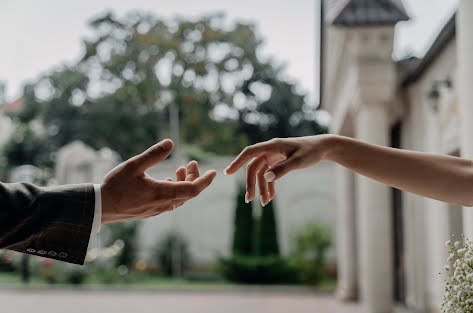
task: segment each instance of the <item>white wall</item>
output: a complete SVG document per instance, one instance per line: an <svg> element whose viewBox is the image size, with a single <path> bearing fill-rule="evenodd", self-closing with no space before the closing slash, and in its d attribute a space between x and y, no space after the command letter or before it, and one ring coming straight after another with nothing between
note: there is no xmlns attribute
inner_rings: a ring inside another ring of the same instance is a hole
<svg viewBox="0 0 473 313"><path fill-rule="evenodd" d="M174 211L163 214L145 221L140 233L141 258L149 259L156 247L156 242L166 233L174 229L179 231L188 241L196 264L215 263L216 257L229 255L232 242L235 199L239 181L243 181L243 168L238 175L226 176L222 174L223 169L229 164L232 158L217 158L208 163L201 163L200 167L202 172L208 169L216 169L218 174L211 186L200 195ZM275 199L278 228L281 251L286 254L289 250L291 236L295 230L309 221L314 219L335 229L335 217L334 164L324 162L316 166L288 174L276 184L277 195ZM176 165L170 161L161 164L148 172L151 176L158 178L175 177ZM335 258L335 249L331 248L330 257Z"/></svg>
<svg viewBox="0 0 473 313"><path fill-rule="evenodd" d="M152 259L158 241L168 232L175 230L182 234L188 241L194 263L199 264L215 263L218 256L226 256L230 254L233 234L235 199L239 183L244 181L244 167L237 175L227 176L222 174L223 169L232 161L233 157L219 157L207 162L201 162L199 166L202 173L210 169L216 169L218 174L211 186L194 199L177 209L143 221L138 240L140 257L147 260ZM334 164L324 162L316 166L288 174L276 184L277 195L275 199L279 239L281 251L287 255L290 248L291 237L295 230L309 221L314 220L326 225L335 230L335 211ZM106 174L118 161L116 154L109 150L103 149L97 152L80 142L74 142L61 149L58 153L56 181L61 184L87 182L100 183ZM148 171L151 176L160 179L175 177L175 170L183 164L178 164L172 160L166 160ZM91 246L100 246L100 234L92 239ZM335 246L329 251L329 258L335 259ZM258 213L260 207L258 197L254 203ZM335 245L335 233L333 240Z"/></svg>
<svg viewBox="0 0 473 313"><path fill-rule="evenodd" d="M419 80L409 86L406 91L406 100L409 106L403 119L403 148L434 153L452 153L458 149L458 117L456 112L450 108L456 97L456 42L452 41ZM450 225L450 220L454 214L449 205L438 201L423 198L404 192L405 231L405 245L407 250L408 290L408 305L412 308L420 309L425 308L439 310L443 292L443 278L438 275L446 261L446 253L445 242L454 230ZM439 102L439 112L435 112L432 108L432 102L427 96L435 81L446 79L448 77L453 80L453 89L449 90L444 88L440 90L442 95Z"/></svg>

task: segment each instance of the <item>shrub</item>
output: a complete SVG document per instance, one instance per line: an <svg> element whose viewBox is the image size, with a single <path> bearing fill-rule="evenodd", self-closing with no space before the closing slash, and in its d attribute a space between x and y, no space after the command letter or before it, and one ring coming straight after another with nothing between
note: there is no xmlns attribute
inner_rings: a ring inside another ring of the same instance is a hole
<svg viewBox="0 0 473 313"><path fill-rule="evenodd" d="M40 262L40 273L47 283L52 284L70 284L79 285L83 283L87 277L88 272L86 268L82 266L60 262L55 260L47 259L42 259Z"/></svg>
<svg viewBox="0 0 473 313"><path fill-rule="evenodd" d="M274 209L274 200L263 207L261 216L259 222L257 241L257 254L261 256L269 256L273 255L275 256L279 255L279 247L277 235L276 221Z"/></svg>
<svg viewBox="0 0 473 313"><path fill-rule="evenodd" d="M259 284L267 284L290 283L296 282L297 278L297 272L295 267L291 265L284 259L278 256L267 256L263 257L259 256L252 256L234 255L229 259L221 259L221 270L224 276L231 281L240 283Z"/></svg>
<svg viewBox="0 0 473 313"><path fill-rule="evenodd" d="M323 275L326 264L326 254L328 249L332 243L332 236L330 228L315 222L309 222L296 233L293 240L293 245L291 255L291 261L298 269L300 281L307 283L318 283Z"/></svg>
<svg viewBox="0 0 473 313"><path fill-rule="evenodd" d="M289 263L283 258L279 256L279 247L278 243L276 222L273 203L269 204L263 208L261 217L255 220L253 217L251 204L244 203L245 190L244 186L240 186L237 198L237 202L235 216L235 229L233 241L232 257L220 260L220 269L222 273L228 280L241 283L260 284L283 283L291 283L296 281L297 277L296 268Z"/></svg>
<svg viewBox="0 0 473 313"><path fill-rule="evenodd" d="M156 252L156 260L159 265L166 276L172 276L174 272L173 270L175 265L174 264L175 261L173 255L176 245L179 252L179 264L177 264L179 267L179 272L182 273L185 267L189 265L191 259L187 244L185 240L177 233L171 232L166 235L158 244Z"/></svg>
<svg viewBox="0 0 473 313"><path fill-rule="evenodd" d="M190 272L186 272L183 276L184 279L188 281L203 282L217 282L222 281L222 277L217 273L216 273L209 271L188 271Z"/></svg>
<svg viewBox="0 0 473 313"><path fill-rule="evenodd" d="M253 212L251 203L245 203L245 196L246 190L244 186L240 185L236 200L236 204L234 224L234 232L232 250L233 254L249 255L253 253Z"/></svg>
<svg viewBox="0 0 473 313"><path fill-rule="evenodd" d="M69 272L67 276L66 277L66 282L75 285L79 285L83 283L87 277L87 273L83 270L75 270L70 272Z"/></svg>

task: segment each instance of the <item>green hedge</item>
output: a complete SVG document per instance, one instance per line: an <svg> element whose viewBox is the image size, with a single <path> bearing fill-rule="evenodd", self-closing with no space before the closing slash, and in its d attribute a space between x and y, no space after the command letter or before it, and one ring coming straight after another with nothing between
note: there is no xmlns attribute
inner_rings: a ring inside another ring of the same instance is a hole
<svg viewBox="0 0 473 313"><path fill-rule="evenodd" d="M232 249L233 254L249 255L253 253L254 248L253 237L253 228L254 224L253 217L253 211L251 203L246 203L245 198L246 188L242 184L239 188L236 200L236 206L234 220L234 231Z"/></svg>
<svg viewBox="0 0 473 313"><path fill-rule="evenodd" d="M220 259L221 270L224 276L231 281L242 283L255 284L267 284L271 283L276 284L281 283L295 283L297 280L297 269L289 264L286 260L278 256L254 256L234 255L228 259Z"/></svg>

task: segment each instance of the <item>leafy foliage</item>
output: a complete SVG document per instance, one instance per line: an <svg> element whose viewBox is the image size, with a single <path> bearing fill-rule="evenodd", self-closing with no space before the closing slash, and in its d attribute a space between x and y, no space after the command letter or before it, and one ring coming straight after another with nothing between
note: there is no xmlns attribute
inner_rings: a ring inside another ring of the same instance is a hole
<svg viewBox="0 0 473 313"><path fill-rule="evenodd" d="M265 284L274 283L291 283L297 281L297 274L293 265L279 255L279 249L274 209L272 202L263 208L262 214L260 218L254 218L253 216L251 203L246 203L245 198L246 188L242 184L239 188L236 200L235 219L235 227L233 240L232 255L230 258L220 260L220 268L223 275L228 279L235 282L244 283L261 283Z"/></svg>
<svg viewBox="0 0 473 313"><path fill-rule="evenodd" d="M172 232L168 234L158 243L158 247L156 251L156 259L161 268L163 272L166 276L173 276L173 255L176 245L179 252L179 262L180 272L182 273L186 266L190 265L191 257L188 248L187 242L177 233Z"/></svg>
<svg viewBox="0 0 473 313"><path fill-rule="evenodd" d="M221 260L221 268L224 275L229 280L240 283L261 284L293 283L297 281L297 269L284 259L278 256L268 256L264 257L258 256L250 256L234 255L230 258Z"/></svg>
<svg viewBox="0 0 473 313"><path fill-rule="evenodd" d="M317 283L322 277L326 264L326 254L328 249L332 243L332 236L330 228L315 222L309 222L296 233L293 242L293 250L291 254L291 258L293 262L298 268L301 281L308 283Z"/></svg>
<svg viewBox="0 0 473 313"><path fill-rule="evenodd" d="M257 242L258 244L257 253L261 256L279 256L279 248L277 232L276 221L274 209L274 200L263 207L259 225L258 238Z"/></svg>
<svg viewBox="0 0 473 313"><path fill-rule="evenodd" d="M93 20L90 24L95 34L94 39L84 42L84 55L78 63L68 67L59 68L24 88L24 110L14 116L21 129L34 129L34 135L27 133L32 140L12 138L5 151L9 162L21 162L50 167L55 156L50 152L74 140L80 140L96 149L107 146L115 150L124 158L137 154L161 138L169 136L169 104L175 104L179 110L181 138L183 142L217 154L236 154L245 145L274 137L283 137L317 133L324 130L313 120L307 119L305 97L295 91L295 85L280 79L280 70L272 61L260 60L258 50L262 42L252 25L240 23L229 25L223 15L205 16L195 20L177 19L169 22L148 14L133 13L121 18L108 14ZM47 149L35 149L30 141L38 141L42 147L46 143Z"/></svg>
<svg viewBox="0 0 473 313"><path fill-rule="evenodd" d="M55 148L44 137L35 133L28 124L18 124L15 129L10 139L3 147L4 154L8 161L8 167L12 167L27 164L35 164L36 166L47 167L52 167L52 154Z"/></svg>
<svg viewBox="0 0 473 313"><path fill-rule="evenodd" d="M246 191L245 186L241 185L238 192L236 201L235 220L233 241L232 250L233 254L247 255L251 255L254 249L253 238L253 227L254 223L253 218L253 211L251 203L245 203L245 195Z"/></svg>

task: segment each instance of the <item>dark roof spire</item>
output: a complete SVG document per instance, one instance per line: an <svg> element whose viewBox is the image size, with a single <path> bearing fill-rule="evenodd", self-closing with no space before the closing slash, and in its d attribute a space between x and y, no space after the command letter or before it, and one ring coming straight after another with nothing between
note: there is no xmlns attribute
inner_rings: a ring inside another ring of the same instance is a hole
<svg viewBox="0 0 473 313"><path fill-rule="evenodd" d="M381 25L393 25L400 21L405 21L409 19L401 0L349 0L345 6L340 11L333 21L333 25L348 26L358 26Z"/></svg>

